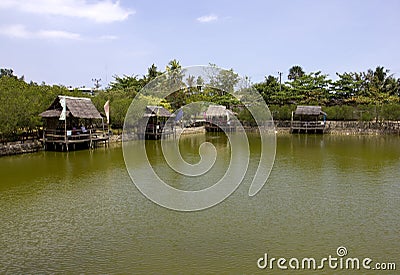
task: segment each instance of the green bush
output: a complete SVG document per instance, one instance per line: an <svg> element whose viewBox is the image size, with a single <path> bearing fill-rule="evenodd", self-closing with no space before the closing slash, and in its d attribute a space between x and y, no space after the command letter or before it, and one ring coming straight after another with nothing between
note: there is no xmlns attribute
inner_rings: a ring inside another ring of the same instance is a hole
<svg viewBox="0 0 400 275"><path fill-rule="evenodd" d="M371 121L375 119L376 117L376 106L374 105L368 104L370 105L361 105L357 106L356 115L357 113L357 120L366 121Z"/></svg>
<svg viewBox="0 0 400 275"><path fill-rule="evenodd" d="M400 120L400 105L398 104L384 104L381 108L380 112L381 118L383 118L385 120Z"/></svg>
<svg viewBox="0 0 400 275"><path fill-rule="evenodd" d="M323 107L323 109L327 114L327 119L330 120L337 120L341 121L346 120L355 120L356 118L356 110L353 106L349 106L343 105L342 106L336 105L337 106Z"/></svg>
<svg viewBox="0 0 400 275"><path fill-rule="evenodd" d="M243 109L239 111L237 117L241 122L243 125L248 126L255 126L257 125L255 120L248 109Z"/></svg>
<svg viewBox="0 0 400 275"><path fill-rule="evenodd" d="M296 106L294 105L285 105L281 106L275 105L270 105L269 108L274 120L291 120L291 117L292 113L296 108Z"/></svg>

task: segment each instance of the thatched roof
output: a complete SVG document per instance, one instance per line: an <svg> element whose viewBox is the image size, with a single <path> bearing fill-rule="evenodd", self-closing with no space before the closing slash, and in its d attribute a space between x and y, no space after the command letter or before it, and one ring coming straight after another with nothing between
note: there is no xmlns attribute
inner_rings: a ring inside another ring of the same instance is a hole
<svg viewBox="0 0 400 275"><path fill-rule="evenodd" d="M159 116L160 117L171 117L172 115L168 110L161 106L146 106L146 110L144 116L147 117Z"/></svg>
<svg viewBox="0 0 400 275"><path fill-rule="evenodd" d="M54 109L50 109L52 110L47 110L43 112L40 114L39 115L45 118L58 117L60 117L62 111L60 110ZM68 111L67 110L66 115L69 116L70 112Z"/></svg>
<svg viewBox="0 0 400 275"><path fill-rule="evenodd" d="M206 116L209 117L221 117L232 116L234 115L233 112L227 109L226 110L226 106L218 105L210 105L207 110L206 112Z"/></svg>
<svg viewBox="0 0 400 275"><path fill-rule="evenodd" d="M103 118L92 102L90 98L85 98L73 97L65 96L66 102L67 116L72 116L76 118L97 119ZM63 96L58 96L53 102L48 109L40 114L39 115L45 118L60 117L62 111L62 107L60 101Z"/></svg>
<svg viewBox="0 0 400 275"><path fill-rule="evenodd" d="M309 115L313 116L326 115L326 113L322 111L321 106L297 106L295 113L295 115Z"/></svg>

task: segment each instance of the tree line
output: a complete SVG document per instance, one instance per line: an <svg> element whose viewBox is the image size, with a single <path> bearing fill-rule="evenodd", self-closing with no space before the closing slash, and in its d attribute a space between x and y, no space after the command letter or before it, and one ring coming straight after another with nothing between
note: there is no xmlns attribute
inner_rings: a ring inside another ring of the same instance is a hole
<svg viewBox="0 0 400 275"><path fill-rule="evenodd" d="M335 80L329 79L327 74L322 74L321 71L306 73L301 66L296 65L289 69L288 77L288 81L280 83L278 77L269 75L261 82L253 85L262 95L264 99L269 105L277 119L286 119L290 118L290 114L296 105L318 105L323 106L328 115L328 118L334 120L384 120L400 120L400 79L396 79L390 71L382 66L378 66L375 70L369 69L365 72L354 72L336 73L337 79Z"/></svg>
<svg viewBox="0 0 400 275"><path fill-rule="evenodd" d="M71 92L66 87L59 85L48 85L43 82L40 84L33 82L28 83L24 81L24 76L18 77L14 74L12 69L0 69L0 141L10 141L19 139L22 133L23 135L38 129L43 123L39 114L47 109L56 97L58 95L83 96L81 92L75 91Z"/></svg>
<svg viewBox="0 0 400 275"><path fill-rule="evenodd" d="M211 69L208 86L201 77L186 76L182 72L182 68L178 60L174 59L167 64L164 70L159 70L154 63L148 68L146 75L113 75L113 81L103 90L98 90L91 100L101 112L105 102L110 99L111 128L122 128L125 116L131 102L143 87L166 71L168 76L181 85L181 88L164 99L153 97L146 97L146 101L150 104L161 104L172 111L192 102L205 101L226 106L238 114L238 118L244 121L251 121L251 117L245 109L241 108L241 102L228 93L242 84L242 90L251 87L257 90L268 105L275 119L280 120L290 119L291 113L297 105L320 105L328 115L328 119L335 120L400 120L400 79L396 78L389 70L381 66L362 72L348 72L336 74L337 79L333 80L320 71L306 73L299 64L288 69L287 81L282 82L278 76L267 75L263 81L252 84L249 78L245 77L246 83L240 83L239 75L231 69L212 74L212 68L216 68L216 64L210 64ZM71 92L64 85L48 85L43 82L39 84L32 82L28 83L21 77L14 75L13 70L2 68L0 72L0 140L13 140L23 132L30 131L42 127L42 120L38 115L50 105L57 95L64 95L88 97L77 90Z"/></svg>

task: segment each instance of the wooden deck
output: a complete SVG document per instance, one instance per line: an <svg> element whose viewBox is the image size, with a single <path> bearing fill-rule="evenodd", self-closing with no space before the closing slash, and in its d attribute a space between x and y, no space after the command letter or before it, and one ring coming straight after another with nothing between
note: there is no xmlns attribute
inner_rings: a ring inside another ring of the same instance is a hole
<svg viewBox="0 0 400 275"><path fill-rule="evenodd" d="M66 151L81 149L92 149L98 147L101 143L105 146L109 146L109 135L102 131L89 129L86 133L76 130L67 130L67 134L62 130L44 130L43 134L42 143L44 144L45 150Z"/></svg>
<svg viewBox="0 0 400 275"><path fill-rule="evenodd" d="M319 133L323 134L325 130L325 122L321 121L292 121L291 123L290 132L293 133Z"/></svg>
<svg viewBox="0 0 400 275"><path fill-rule="evenodd" d="M173 130L169 129L170 130L164 129L153 129L147 128L143 137L143 134L142 133L140 138L143 138L149 140L158 140L164 137L165 138L167 138L171 136L171 135L175 135L177 133Z"/></svg>
<svg viewBox="0 0 400 275"><path fill-rule="evenodd" d="M236 126L226 125L228 124L221 125L217 125L210 123L206 123L205 126L205 130L208 132L236 132Z"/></svg>

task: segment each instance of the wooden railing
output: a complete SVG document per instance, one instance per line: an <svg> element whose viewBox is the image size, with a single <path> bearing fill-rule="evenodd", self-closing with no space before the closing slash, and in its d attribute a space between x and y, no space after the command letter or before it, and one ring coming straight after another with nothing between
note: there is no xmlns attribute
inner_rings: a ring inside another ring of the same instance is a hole
<svg viewBox="0 0 400 275"><path fill-rule="evenodd" d="M323 121L292 121L291 124L291 128L293 129L306 130L311 129L309 130L319 129L323 130L325 127L325 122Z"/></svg>
<svg viewBox="0 0 400 275"><path fill-rule="evenodd" d="M43 138L44 142L81 142L93 140L101 138L109 138L107 133L97 129L89 129L83 131L80 129L67 130L65 133L65 130L53 129L46 129L43 133Z"/></svg>

